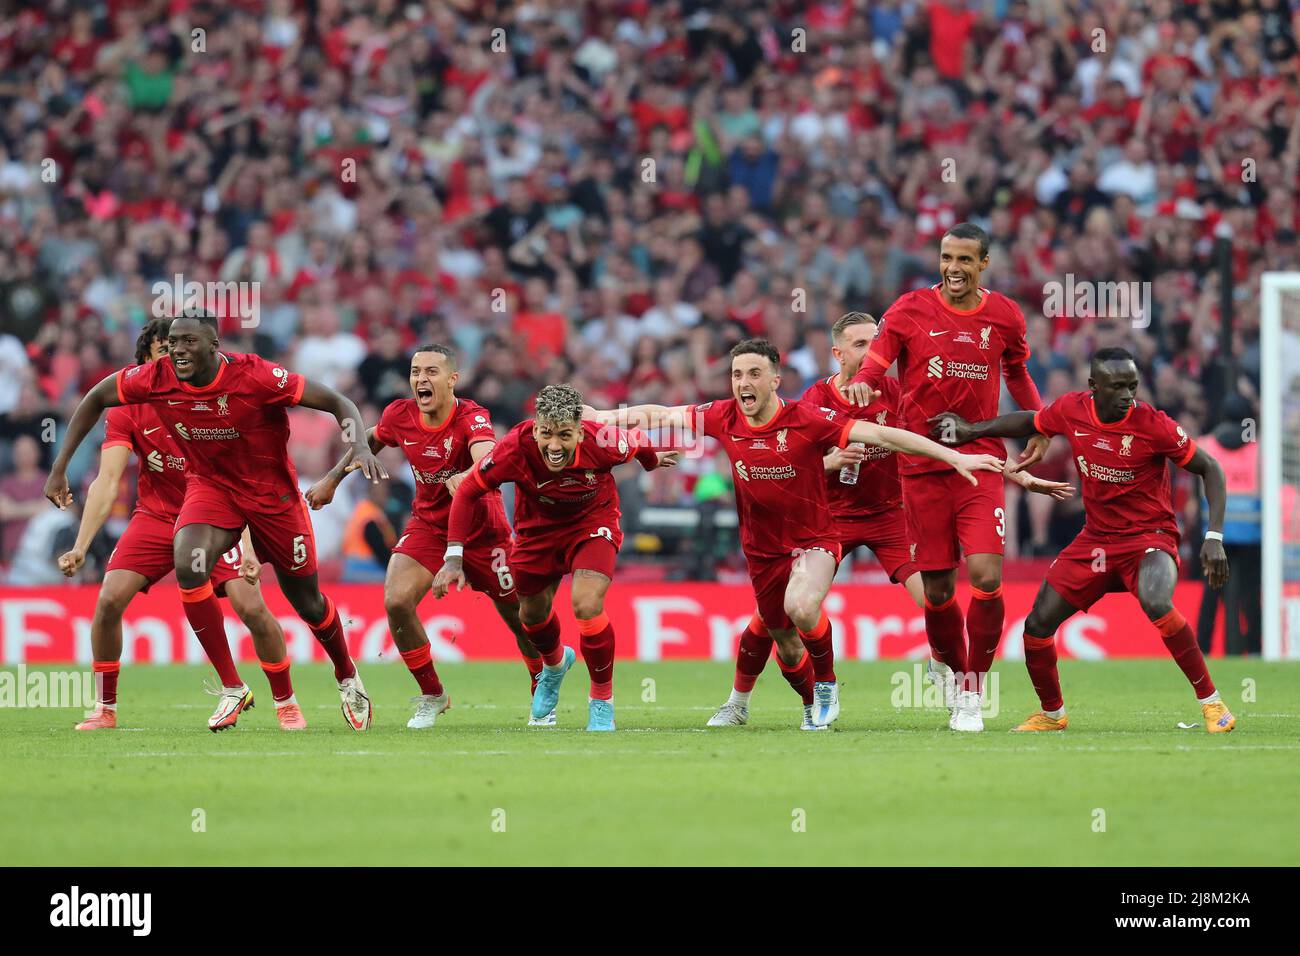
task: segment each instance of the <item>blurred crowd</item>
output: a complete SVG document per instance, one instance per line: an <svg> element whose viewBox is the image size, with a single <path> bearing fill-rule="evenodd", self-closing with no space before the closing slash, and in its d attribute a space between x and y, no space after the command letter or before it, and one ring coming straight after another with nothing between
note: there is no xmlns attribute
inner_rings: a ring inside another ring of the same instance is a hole
<svg viewBox="0 0 1300 956"><path fill-rule="evenodd" d="M222 0L49 0L6 10L0 34L0 565L24 547L45 562L69 523L39 497L53 442L82 392L131 359L136 331L154 312L156 282L227 280L258 283L257 321L223 317L223 346L262 354L354 396L371 423L387 401L407 394L406 355L420 341L451 342L461 354L461 387L506 427L524 417L539 385L569 380L596 406L644 400L672 404L727 394L726 349L747 335L768 336L785 356L784 393L793 396L834 369L827 328L845 310L882 313L901 292L937 281L938 236L955 221L974 220L994 237L984 284L1016 298L1028 318L1032 375L1046 400L1084 385L1089 352L1121 344L1139 354L1145 395L1198 435L1218 423L1226 395L1258 407L1258 274L1297 265L1297 164L1300 160L1299 16L1290 0L892 0L812 3L613 0ZM632 483L633 507L726 501L728 471L709 455ZM1136 317L1044 310L1045 287L1070 275L1077 281L1150 283L1150 309ZM1079 506L1042 499L1014 506L1011 555L1053 554L1080 524ZM336 423L321 413L294 410L291 451L306 487L339 452ZM315 515L323 559L337 558L353 539L342 504ZM1231 239L1232 315L1221 316L1216 238ZM94 475L94 443L74 462L73 481ZM399 528L404 495L378 493ZM1062 448L1043 473L1074 475ZM1186 486L1178 499L1193 524L1196 502ZM632 539L649 552L663 545L649 531Z"/></svg>

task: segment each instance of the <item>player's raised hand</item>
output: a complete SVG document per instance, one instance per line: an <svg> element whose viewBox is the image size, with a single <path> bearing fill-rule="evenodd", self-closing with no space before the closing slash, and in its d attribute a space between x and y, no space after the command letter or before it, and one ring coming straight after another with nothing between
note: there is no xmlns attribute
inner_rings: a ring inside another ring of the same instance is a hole
<svg viewBox="0 0 1300 956"><path fill-rule="evenodd" d="M959 415L953 412L943 412L928 419L931 437L935 440L947 445L957 445L970 441L974 437L972 425Z"/></svg>
<svg viewBox="0 0 1300 956"><path fill-rule="evenodd" d="M72 503L73 499L65 474L61 471L51 470L43 489L44 496L61 510L65 509Z"/></svg>
<svg viewBox="0 0 1300 956"><path fill-rule="evenodd" d="M1201 550L1201 561L1207 584L1213 589L1218 590L1228 581L1229 571L1227 558L1223 543L1216 539L1206 538L1203 543Z"/></svg>
<svg viewBox="0 0 1300 956"><path fill-rule="evenodd" d="M656 452L658 460L657 468L667 468L674 467L679 464L681 457L681 452L675 450L664 452Z"/></svg>
<svg viewBox="0 0 1300 956"><path fill-rule="evenodd" d="M1027 442L1026 447L1017 458L1017 462L1009 468L1008 474L1013 474L1031 466L1043 458L1050 444L1050 438L1039 434L1030 437Z"/></svg>
<svg viewBox="0 0 1300 956"><path fill-rule="evenodd" d="M466 580L463 569L463 560L459 558L452 558L446 560L436 576L432 586L432 591L435 598L440 599L446 595L454 583L458 592L465 588Z"/></svg>
<svg viewBox="0 0 1300 956"><path fill-rule="evenodd" d="M865 407L871 404L880 397L881 392L871 388L866 382L851 382L846 386L841 387L841 391L849 404Z"/></svg>
<svg viewBox="0 0 1300 956"><path fill-rule="evenodd" d="M952 464L955 470L966 478L973 485L978 486L978 479L974 473L981 471L1002 472L1005 463L994 456L985 454L970 455L962 454L956 456Z"/></svg>
<svg viewBox="0 0 1300 956"><path fill-rule="evenodd" d="M71 577L83 566L85 559L85 549L74 547L58 558L57 563L60 571L67 577Z"/></svg>
<svg viewBox="0 0 1300 956"><path fill-rule="evenodd" d="M367 448L355 454L347 469L348 471L361 470L364 476L373 483L390 478L387 471L370 450Z"/></svg>
<svg viewBox="0 0 1300 956"><path fill-rule="evenodd" d="M306 501L312 510L319 510L332 501L337 487L337 482L327 475L312 485L305 494Z"/></svg>
<svg viewBox="0 0 1300 956"><path fill-rule="evenodd" d="M1076 489L1072 486L1065 482L1058 482L1041 479L1024 471L1013 471L1014 466L1009 463L1005 472L1008 478L1029 492L1051 496L1057 500L1066 500L1074 496Z"/></svg>

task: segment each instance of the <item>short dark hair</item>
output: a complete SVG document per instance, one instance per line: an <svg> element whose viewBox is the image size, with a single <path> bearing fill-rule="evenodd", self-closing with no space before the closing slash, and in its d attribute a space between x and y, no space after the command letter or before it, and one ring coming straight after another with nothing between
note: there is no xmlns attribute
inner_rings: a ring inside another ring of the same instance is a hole
<svg viewBox="0 0 1300 956"><path fill-rule="evenodd" d="M148 322L141 330L136 340L135 353L136 365L142 365L150 362L153 344L159 340L166 341L168 336L170 326L172 319L156 318Z"/></svg>
<svg viewBox="0 0 1300 956"><path fill-rule="evenodd" d="M454 349L449 346L437 343L422 344L413 350L411 357L413 363L415 354L422 352L432 352L440 354L446 359L453 368L458 367L457 355Z"/></svg>
<svg viewBox="0 0 1300 956"><path fill-rule="evenodd" d="M1116 361L1130 361L1136 363L1134 356L1127 350L1121 347L1107 347L1098 350L1091 356L1091 367L1095 369L1106 363Z"/></svg>
<svg viewBox="0 0 1300 956"><path fill-rule="evenodd" d="M836 320L831 329L832 339L838 342L847 328L864 323L878 324L876 318L869 314L856 311L846 313Z"/></svg>
<svg viewBox="0 0 1300 956"><path fill-rule="evenodd" d="M979 242L979 255L981 259L987 257L990 245L990 238L987 232L973 223L967 222L962 222L954 225L944 233L944 237L975 240Z"/></svg>
<svg viewBox="0 0 1300 956"><path fill-rule="evenodd" d="M170 328L170 322L179 319L192 319L210 328L215 336L219 336L219 326L218 319L213 315L198 307L187 307L181 314L173 317L168 323Z"/></svg>
<svg viewBox="0 0 1300 956"><path fill-rule="evenodd" d="M742 355L753 354L767 358L779 372L781 364L780 353L771 342L764 338L749 338L738 343L729 351L732 359Z"/></svg>

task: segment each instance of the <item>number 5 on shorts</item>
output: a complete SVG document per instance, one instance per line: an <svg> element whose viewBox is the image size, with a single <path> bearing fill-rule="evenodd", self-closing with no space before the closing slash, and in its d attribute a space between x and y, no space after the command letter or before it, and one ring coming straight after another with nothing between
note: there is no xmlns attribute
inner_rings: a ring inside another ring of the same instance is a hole
<svg viewBox="0 0 1300 956"><path fill-rule="evenodd" d="M305 543L305 536L299 535L294 538L292 543L293 553L293 564L296 568L306 563L307 557L307 551Z"/></svg>

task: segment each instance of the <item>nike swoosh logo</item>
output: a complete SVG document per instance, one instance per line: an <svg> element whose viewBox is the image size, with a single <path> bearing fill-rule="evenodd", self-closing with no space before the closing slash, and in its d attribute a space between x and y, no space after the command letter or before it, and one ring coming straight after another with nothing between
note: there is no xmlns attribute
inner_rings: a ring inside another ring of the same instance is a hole
<svg viewBox="0 0 1300 956"><path fill-rule="evenodd" d="M142 433L146 436L150 435L153 432L159 430L161 426L150 429L145 429Z"/></svg>
<svg viewBox="0 0 1300 956"><path fill-rule="evenodd" d="M947 333L952 330L943 330L938 332L934 331L930 331L929 334L932 337L939 336Z"/></svg>
<svg viewBox="0 0 1300 956"><path fill-rule="evenodd" d="M411 440L404 440L402 444L407 445L416 444L417 442L418 441Z"/></svg>
<svg viewBox="0 0 1300 956"><path fill-rule="evenodd" d="M741 441L746 440L746 436L730 436L733 441Z"/></svg>
<svg viewBox="0 0 1300 956"><path fill-rule="evenodd" d="M183 404L183 402L175 401L168 400L167 404L170 405L176 405Z"/></svg>
<svg viewBox="0 0 1300 956"><path fill-rule="evenodd" d="M536 487L540 489L541 488L552 483L553 479L543 482L537 484Z"/></svg>
<svg viewBox="0 0 1300 956"><path fill-rule="evenodd" d="M1076 437L1087 437L1092 433L1081 433L1076 430L1073 435Z"/></svg>

